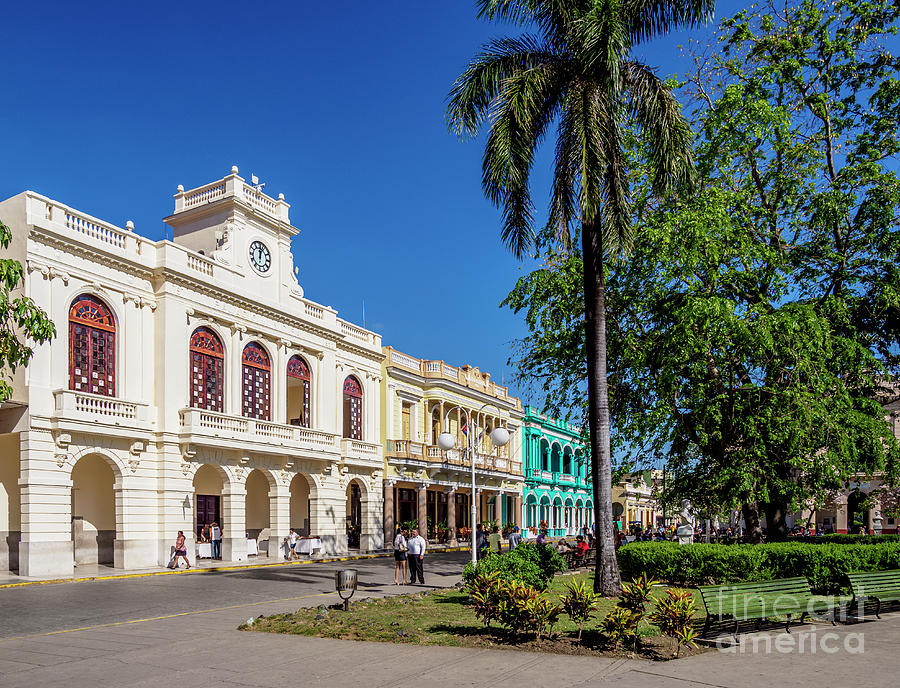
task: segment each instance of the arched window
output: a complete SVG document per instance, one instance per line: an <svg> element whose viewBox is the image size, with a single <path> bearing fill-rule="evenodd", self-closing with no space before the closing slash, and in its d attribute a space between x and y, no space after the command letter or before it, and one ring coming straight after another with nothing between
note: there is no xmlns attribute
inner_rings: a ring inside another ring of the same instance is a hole
<svg viewBox="0 0 900 688"><path fill-rule="evenodd" d="M221 341L213 331L205 327L200 327L193 332L190 339L190 407L222 412L224 409L224 350Z"/></svg>
<svg viewBox="0 0 900 688"><path fill-rule="evenodd" d="M263 420L270 420L270 365L268 356L262 346L254 341L245 346L242 356L242 402L243 416Z"/></svg>
<svg viewBox="0 0 900 688"><path fill-rule="evenodd" d="M570 449L567 447L563 454L562 469L562 473L569 475L573 474L572 467L572 455Z"/></svg>
<svg viewBox="0 0 900 688"><path fill-rule="evenodd" d="M310 402L310 371L306 363L300 356L294 355L287 362L287 407L288 423L303 427L311 427Z"/></svg>
<svg viewBox="0 0 900 688"><path fill-rule="evenodd" d="M70 389L77 391L109 396L115 396L115 323L110 311L104 303L93 296L81 295L73 301L69 315L69 355Z"/></svg>
<svg viewBox="0 0 900 688"><path fill-rule="evenodd" d="M343 437L360 440L362 439L362 391L361 385L355 377L350 376L345 379L343 386Z"/></svg>

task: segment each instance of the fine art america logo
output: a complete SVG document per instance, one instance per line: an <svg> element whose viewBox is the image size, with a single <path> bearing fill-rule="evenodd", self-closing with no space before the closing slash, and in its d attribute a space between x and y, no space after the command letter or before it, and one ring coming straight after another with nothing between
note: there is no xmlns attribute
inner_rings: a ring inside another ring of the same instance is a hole
<svg viewBox="0 0 900 688"><path fill-rule="evenodd" d="M863 654L865 650L865 637L863 632L846 632L833 625L822 631L814 625L804 628L796 628L790 633L783 631L777 634L767 633L753 633L736 638L730 633L718 636L713 643L718 651L728 654L754 654L759 653L772 654L836 654L842 652L849 655ZM863 600L859 599L855 614L851 614L851 607L847 605L834 609L834 620L844 624L861 621L863 617ZM796 609L796 599L789 595L782 595L774 600L767 600L766 608L772 611L766 615L766 619L778 616L778 607ZM822 618L822 600L810 599L807 610L803 617ZM741 614L739 609L735 608L724 614L733 618L747 618L748 614ZM829 612L827 620L832 620Z"/></svg>

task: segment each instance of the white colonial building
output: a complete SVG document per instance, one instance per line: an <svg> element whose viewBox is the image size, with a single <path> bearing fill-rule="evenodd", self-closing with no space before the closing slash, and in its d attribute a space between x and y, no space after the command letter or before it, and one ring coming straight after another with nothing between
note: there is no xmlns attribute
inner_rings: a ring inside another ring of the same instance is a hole
<svg viewBox="0 0 900 688"><path fill-rule="evenodd" d="M0 411L0 566L27 576L67 575L79 564L104 563L127 569L165 564L178 530L192 543L204 523L218 521L223 527L223 560L245 560L249 540L273 556L291 527L321 537L326 552L379 548L383 540L382 508L383 452L378 432L382 349L380 336L339 319L335 310L307 300L297 280L290 241L299 231L289 223L289 205L246 183L234 168L224 179L175 195L175 213L165 219L175 240L152 241L139 235L129 221L123 229L30 191L0 203L0 217L13 230L13 245L3 253L27 265L25 293L50 315L58 332L53 342L36 348L31 364L13 375L14 396Z"/></svg>

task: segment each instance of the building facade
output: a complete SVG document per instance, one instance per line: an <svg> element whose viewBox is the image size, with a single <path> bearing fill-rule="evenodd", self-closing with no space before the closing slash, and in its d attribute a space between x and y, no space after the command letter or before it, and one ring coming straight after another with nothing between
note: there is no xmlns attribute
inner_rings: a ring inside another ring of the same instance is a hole
<svg viewBox="0 0 900 688"><path fill-rule="evenodd" d="M566 422L548 417L533 406L526 406L523 421L523 441L525 462L524 521L530 535L534 536L541 527L546 527L550 536L571 536L594 524L592 493L587 460L583 444L581 428Z"/></svg>
<svg viewBox="0 0 900 688"><path fill-rule="evenodd" d="M613 515L618 527L630 531L633 526L639 526L644 530L650 528L654 529L661 525L668 526L675 523L674 515L666 513L655 497L662 488L663 470L655 469L627 474L613 485L612 492Z"/></svg>
<svg viewBox="0 0 900 688"><path fill-rule="evenodd" d="M178 186L173 214L165 219L175 240L153 241L141 236L129 221L123 229L30 191L0 203L0 216L13 231L13 244L5 254L26 266L24 292L51 316L58 332L52 343L37 347L29 367L15 371L13 396L0 412L0 565L26 576L69 575L78 564L104 563L127 569L165 564L177 531L184 530L190 549L202 524L217 520L223 527L223 560L242 561L252 541L263 553L276 554L290 527L320 536L326 553L383 546L382 497L384 462L379 434L382 347L379 335L337 318L336 311L306 299L297 278L289 241L300 231L290 224L288 204L243 181L235 167L227 177L188 191Z"/></svg>
<svg viewBox="0 0 900 688"><path fill-rule="evenodd" d="M476 477L476 522L486 521L521 524L523 478L520 428L522 416L519 400L509 395L508 389L492 382L489 375L471 366L454 367L442 361L417 359L385 346L382 373L382 436L384 440L384 535L386 543L392 541L396 525L417 523L433 542L453 544L470 536L472 498L470 457L474 457ZM489 434L500 425L510 431L510 442L502 447L492 446ZM438 436L444 431L452 433L456 441L455 448L444 452L438 445Z"/></svg>

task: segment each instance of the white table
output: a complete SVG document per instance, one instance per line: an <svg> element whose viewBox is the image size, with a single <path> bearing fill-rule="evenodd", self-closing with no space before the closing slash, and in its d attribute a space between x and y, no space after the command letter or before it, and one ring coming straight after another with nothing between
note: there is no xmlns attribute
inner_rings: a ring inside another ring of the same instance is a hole
<svg viewBox="0 0 900 688"><path fill-rule="evenodd" d="M257 539L248 538L246 541L247 543L247 555L258 555L259 552Z"/></svg>
<svg viewBox="0 0 900 688"><path fill-rule="evenodd" d="M197 543L197 558L212 558L212 547L211 543Z"/></svg>
<svg viewBox="0 0 900 688"><path fill-rule="evenodd" d="M297 543L294 551L303 554L312 554L315 549L322 549L322 544L320 538L301 538Z"/></svg>

